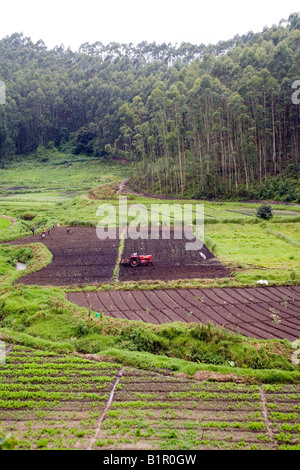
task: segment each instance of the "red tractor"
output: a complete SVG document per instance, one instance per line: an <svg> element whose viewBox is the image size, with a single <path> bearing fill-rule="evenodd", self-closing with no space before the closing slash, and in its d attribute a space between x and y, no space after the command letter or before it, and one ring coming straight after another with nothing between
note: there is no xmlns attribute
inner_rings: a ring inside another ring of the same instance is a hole
<svg viewBox="0 0 300 470"><path fill-rule="evenodd" d="M153 266L152 257L152 255L138 255L137 253L133 253L128 260L127 258L121 260L121 265L124 266L130 266L134 267L141 266L149 266L149 267Z"/></svg>

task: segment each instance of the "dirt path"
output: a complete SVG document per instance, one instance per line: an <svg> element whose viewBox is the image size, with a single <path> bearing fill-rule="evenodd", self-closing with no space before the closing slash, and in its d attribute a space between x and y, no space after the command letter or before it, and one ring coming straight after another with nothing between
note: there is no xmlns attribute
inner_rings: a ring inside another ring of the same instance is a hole
<svg viewBox="0 0 300 470"><path fill-rule="evenodd" d="M129 194L138 196L151 199L164 200L180 200L184 201L188 200L187 198L179 197L174 197L168 196L161 194L154 194L141 191L139 192L135 191L131 189L127 186L129 180L125 180L120 182L119 186L119 190L116 192L119 194Z"/></svg>
<svg viewBox="0 0 300 470"><path fill-rule="evenodd" d="M82 307L91 308L97 312L101 311L106 315L117 318L123 318L131 320L140 320L151 323L160 324L174 322L200 322L206 324L211 322L247 336L260 339L285 338L292 341L300 337L300 286L288 287L231 288L195 289L175 289L132 292L128 291L110 292L71 293L67 295L68 299Z"/></svg>
<svg viewBox="0 0 300 470"><path fill-rule="evenodd" d="M118 189L116 193L116 194L120 194L123 193L124 190L128 182L127 178L126 180L122 180L118 185Z"/></svg>

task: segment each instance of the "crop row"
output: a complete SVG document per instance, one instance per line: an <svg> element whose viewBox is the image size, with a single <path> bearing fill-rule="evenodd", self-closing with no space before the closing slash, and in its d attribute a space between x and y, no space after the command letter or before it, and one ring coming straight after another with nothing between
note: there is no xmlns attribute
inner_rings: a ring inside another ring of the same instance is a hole
<svg viewBox="0 0 300 470"><path fill-rule="evenodd" d="M107 395L101 396L97 393L83 392L74 393L76 392L67 392L41 391L33 391L24 390L20 391L0 391L0 399L5 399L9 400L14 399L36 399L59 400L82 400L86 399L97 400L105 400L107 397Z"/></svg>
<svg viewBox="0 0 300 470"><path fill-rule="evenodd" d="M9 409L17 409L30 408L34 409L37 408L44 409L48 409L58 407L65 408L69 406L69 409L72 404L67 401L62 401L57 399L51 401L47 400L18 400L14 399L12 400L0 400L0 408ZM106 397L99 397L96 402L91 400L87 403L80 400L75 400L76 406L83 408L85 407L92 408L102 406L103 402Z"/></svg>
<svg viewBox="0 0 300 470"><path fill-rule="evenodd" d="M77 371L65 369L63 370L54 368L46 370L41 367L39 368L31 368L20 370L12 370L8 371L4 370L0 371L0 376L2 376L1 381L3 377L11 377L11 378L15 377L19 380L19 377L32 376L36 376L40 377L45 376L63 376L72 378L73 377L85 377L96 376L101 377L101 371L97 371L97 369L93 370L86 370L88 369ZM107 377L105 374L103 377Z"/></svg>
<svg viewBox="0 0 300 470"><path fill-rule="evenodd" d="M169 420L164 420L160 419L155 421L155 428L157 429L166 428L171 426L177 429L194 429L201 430L201 428L217 428L221 429L226 428L232 428L250 430L265 430L265 424L261 421L249 421L245 422L237 421L202 421L198 420L188 421L183 421L173 420L171 425ZM120 419L114 419L106 420L102 428L111 430L115 428L122 429L125 427L129 427L149 428L149 420L143 419Z"/></svg>
<svg viewBox="0 0 300 470"><path fill-rule="evenodd" d="M38 357L33 357L27 358L24 356L20 357L11 355L6 356L6 364L14 364L22 367L25 364L41 364L45 365L49 363L62 364L69 364L69 366L78 365L82 365L94 367L93 363L89 361L85 361L76 357L73 359L69 357L55 358L55 361L53 363L53 356L44 358ZM97 362L98 366L108 369L115 369L120 367L109 363L101 362Z"/></svg>
<svg viewBox="0 0 300 470"><path fill-rule="evenodd" d="M40 363L36 364L29 361L26 363L21 365L14 363L9 364L5 364L4 371L16 370L37 369L43 367L43 369L51 369L62 370L66 369L79 370L95 370L99 371L99 369L105 369L105 370L109 369L106 364L103 366L99 363L92 364L90 363L77 364L77 363L72 364L68 363L62 364L54 362L46 363ZM115 367L113 371L117 370Z"/></svg>
<svg viewBox="0 0 300 470"><path fill-rule="evenodd" d="M65 384L70 387L79 387L90 384L91 388L93 386L97 387L97 389L114 380L114 376L98 375L90 375L88 382L87 381L87 375L74 375L70 376L64 375L57 376L59 375L42 375L38 376L29 374L29 376L6 376L1 379L1 384L0 388L9 389L10 383L13 389L15 384L16 384L23 389L30 386L32 383L33 385L40 384L44 384L44 387L50 388L50 383L54 387L59 383L61 387Z"/></svg>
<svg viewBox="0 0 300 470"><path fill-rule="evenodd" d="M61 391L61 392L68 391L73 390L71 391L77 390L83 392L91 391L95 391L107 388L107 382L102 384L90 384L85 382L79 383L74 383L70 384L70 382L60 383L58 386L54 381L51 385L30 383L22 383L22 390L30 391L37 391L41 390L49 392L50 391L56 392ZM20 390L20 382L16 383L1 383L0 388L0 395L4 391L9 391Z"/></svg>
<svg viewBox="0 0 300 470"><path fill-rule="evenodd" d="M141 371L125 368L115 391L109 410L103 415L114 382L120 369L120 365L87 361L81 358L71 361L70 356L50 355L45 362L42 355L35 354L19 357L17 353L24 354L24 349L13 350L15 355L9 355L8 364L0 366L1 377L0 394L0 420L7 426L6 430L16 434L19 449L40 448L64 449L69 448L87 448L97 429L101 418L100 432L94 445L95 449L135 448L170 449L256 449L295 448L300 444L299 421L299 386L256 385L252 384L203 382L165 376L147 371Z"/></svg>
<svg viewBox="0 0 300 470"><path fill-rule="evenodd" d="M259 390L259 386L254 384L248 385L235 383L199 382L191 381L183 382L181 381L178 385L178 380L173 378L167 381L160 380L160 382L151 380L147 381L145 378L142 382L132 384L129 380L125 380L116 388L119 390L123 390L123 389L132 391L139 390L146 388L150 391L154 391L159 390L162 386L165 390L168 386L172 390L174 389L174 385L176 382L176 389L185 389L191 391L195 390L200 391L228 391L251 392L249 391L258 392Z"/></svg>
<svg viewBox="0 0 300 470"><path fill-rule="evenodd" d="M50 424L54 424L58 422L63 423L65 427L70 422L78 422L84 420L88 420L93 418L97 419L103 411L103 407L94 408L89 407L89 402L80 402L80 408L72 405L70 409L64 408L55 410L51 409L43 409L39 408L29 409L17 409L13 410L9 409L1 409L1 418L2 422L10 423L15 422L19 422L19 429L28 424L37 427L43 427L46 421Z"/></svg>
<svg viewBox="0 0 300 470"><path fill-rule="evenodd" d="M227 391L227 393L215 392L199 391L201 392L191 391L179 392L175 391L166 393L164 390L160 393L151 393L129 392L123 392L118 394L117 400L123 400L129 398L133 401L133 400L146 399L154 400L155 399L164 399L173 400L184 399L187 401L194 400L196 399L201 401L210 400L222 401L225 400L245 400L250 401L254 400L256 401L260 400L259 393L249 393L245 392L241 393L238 393Z"/></svg>

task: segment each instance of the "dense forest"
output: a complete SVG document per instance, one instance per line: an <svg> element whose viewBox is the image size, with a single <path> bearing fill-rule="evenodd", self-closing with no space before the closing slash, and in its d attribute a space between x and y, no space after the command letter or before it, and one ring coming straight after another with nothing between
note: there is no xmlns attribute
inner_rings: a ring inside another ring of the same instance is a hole
<svg viewBox="0 0 300 470"><path fill-rule="evenodd" d="M229 197L276 198L300 202L300 138L300 105L292 101L293 83L300 78L300 16L292 13L289 18L258 33L251 32L214 45L183 43L179 46L143 42L137 45L112 43L83 44L76 53L60 45L49 51L41 39L35 44L21 33L0 40L0 78L6 84L6 104L0 106L0 164L2 168L17 154L38 153L45 147L55 147L69 155L83 153L92 155L96 158L108 158L115 155L132 161L132 186L140 190L193 197Z"/></svg>

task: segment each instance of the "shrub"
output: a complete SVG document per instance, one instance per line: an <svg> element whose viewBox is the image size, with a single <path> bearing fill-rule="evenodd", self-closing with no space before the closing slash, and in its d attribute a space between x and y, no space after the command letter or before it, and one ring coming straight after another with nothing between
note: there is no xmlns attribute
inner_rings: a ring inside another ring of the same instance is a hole
<svg viewBox="0 0 300 470"><path fill-rule="evenodd" d="M22 220L29 221L33 220L33 219L38 215L30 212L26 212L22 214L21 217Z"/></svg>
<svg viewBox="0 0 300 470"><path fill-rule="evenodd" d="M109 348L114 347L116 342L116 338L112 336L102 336L98 334L90 334L82 337L73 342L77 351L92 354L94 354Z"/></svg>
<svg viewBox="0 0 300 470"><path fill-rule="evenodd" d="M129 349L139 351L143 351L153 353L159 353L167 349L167 340L156 335L153 331L144 329L143 327L138 327L134 331L129 333L125 332L121 335L121 340L128 350Z"/></svg>
<svg viewBox="0 0 300 470"><path fill-rule="evenodd" d="M84 320L79 320L76 327L76 335L80 337L81 336L86 336L89 332L89 328L87 324L86 324Z"/></svg>
<svg viewBox="0 0 300 470"><path fill-rule="evenodd" d="M256 215L258 217L265 220L268 220L273 217L273 215L271 206L264 203L258 208Z"/></svg>
<svg viewBox="0 0 300 470"><path fill-rule="evenodd" d="M20 248L16 253L17 260L23 263L25 263L29 261L33 258L33 253L31 249L27 247L23 247L25 248Z"/></svg>

